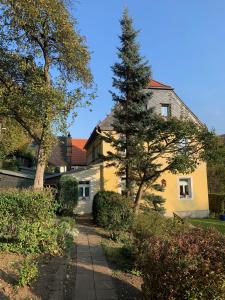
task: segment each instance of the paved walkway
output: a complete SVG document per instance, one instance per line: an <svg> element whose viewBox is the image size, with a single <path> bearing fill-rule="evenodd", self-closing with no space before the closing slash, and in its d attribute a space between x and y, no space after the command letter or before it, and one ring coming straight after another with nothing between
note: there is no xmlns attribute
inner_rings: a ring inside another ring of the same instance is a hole
<svg viewBox="0 0 225 300"><path fill-rule="evenodd" d="M77 247L77 269L76 273L75 300L118 300L115 288L114 288L111 275L112 275L111 271L108 266L103 250L100 244L101 238L96 232L95 228L91 226L85 225L79 225L78 228L80 233L76 239Z"/></svg>

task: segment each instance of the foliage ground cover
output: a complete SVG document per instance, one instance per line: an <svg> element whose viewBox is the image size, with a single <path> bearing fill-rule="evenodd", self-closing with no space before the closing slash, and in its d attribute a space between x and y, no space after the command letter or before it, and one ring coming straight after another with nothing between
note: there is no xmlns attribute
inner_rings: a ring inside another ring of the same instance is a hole
<svg viewBox="0 0 225 300"><path fill-rule="evenodd" d="M19 262L13 265L16 281L12 283L18 286L30 285L38 276L40 266L38 262L41 257L49 256L55 256L62 257L65 255L69 255L72 247L74 238L78 233L75 227L75 220L68 217L60 218L56 218L55 212L58 206L50 189L40 191L36 191L29 189L20 190L14 189L0 192L0 255L4 254L17 253L20 258Z"/></svg>
<svg viewBox="0 0 225 300"><path fill-rule="evenodd" d="M112 273L114 284L117 290L118 300L134 300L141 299L141 286L143 282L140 272L136 269L135 260L131 256L129 246L126 245L124 238L119 239L119 235L117 235L117 238L112 238L111 232L109 232L101 228L98 228L99 233L103 236L102 241L102 245L103 249L108 261L109 265L113 272Z"/></svg>
<svg viewBox="0 0 225 300"><path fill-rule="evenodd" d="M33 253L48 253L53 254L62 252L66 248L67 239L73 232L73 224L67 222L67 220L63 220L63 222L56 222L55 213L57 205L50 190L39 191L27 190L18 190L0 191L0 250L26 254ZM71 232L68 231L70 227Z"/></svg>
<svg viewBox="0 0 225 300"><path fill-rule="evenodd" d="M189 222L195 226L200 226L204 228L213 228L217 230L223 234L225 234L225 222L220 220L207 218L208 219L190 219Z"/></svg>
<svg viewBox="0 0 225 300"><path fill-rule="evenodd" d="M220 300L224 299L225 287L225 272L224 268L225 262L225 238L221 233L214 229L198 227L191 227L190 223L180 224L171 218L167 218L154 211L148 210L137 215L133 214L133 218L128 227L117 229L113 235L108 226L104 226L105 230L109 230L109 238L103 240L103 246L106 256L116 271L139 275L143 279L142 290L142 295L143 299L179 299L186 300L215 299ZM205 227L212 227L216 225L221 229L225 225L220 220L196 220L208 225ZM114 202L112 200L108 215L112 214ZM103 194L110 201L110 194Z"/></svg>

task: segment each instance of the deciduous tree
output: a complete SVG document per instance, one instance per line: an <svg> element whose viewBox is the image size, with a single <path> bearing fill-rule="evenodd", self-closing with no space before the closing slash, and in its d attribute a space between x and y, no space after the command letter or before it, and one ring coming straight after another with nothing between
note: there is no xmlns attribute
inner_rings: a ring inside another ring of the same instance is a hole
<svg viewBox="0 0 225 300"><path fill-rule="evenodd" d="M84 97L87 89L91 87L92 79L88 64L90 57L85 41L76 28L76 22L68 11L66 1L62 0L42 0L30 1L0 0L0 7L1 11L0 19L1 54L0 59L0 99L2 106L1 113L14 118L30 135L39 144L36 173L34 187L38 189L43 187L43 177L47 159L53 143L53 133L57 130L62 130L65 126L65 122L69 114ZM87 102L89 102L92 95L88 95Z"/></svg>

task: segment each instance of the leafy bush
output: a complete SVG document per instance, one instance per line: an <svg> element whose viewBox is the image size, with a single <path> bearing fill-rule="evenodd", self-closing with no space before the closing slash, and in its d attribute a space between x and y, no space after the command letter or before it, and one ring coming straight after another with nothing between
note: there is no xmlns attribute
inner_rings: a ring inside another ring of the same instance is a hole
<svg viewBox="0 0 225 300"><path fill-rule="evenodd" d="M222 214L220 213L225 213L225 194L209 194L209 209L211 213Z"/></svg>
<svg viewBox="0 0 225 300"><path fill-rule="evenodd" d="M19 270L18 286L30 285L38 275L38 264L32 259L28 257L27 257L17 267Z"/></svg>
<svg viewBox="0 0 225 300"><path fill-rule="evenodd" d="M157 236L166 241L170 239L172 235L174 235L179 232L185 232L189 228L185 225L179 224L172 219L164 217L160 213L152 211L147 211L149 212L139 214L135 219L133 223L132 232L134 236L134 243L135 247L133 248L135 253L134 253L136 257L138 268L142 268L145 264L146 258L146 254L147 254L146 250L149 244L149 240L154 236Z"/></svg>
<svg viewBox="0 0 225 300"><path fill-rule="evenodd" d="M7 170L16 171L19 169L19 164L15 157L11 157L13 158L7 158L3 160L2 164L2 168Z"/></svg>
<svg viewBox="0 0 225 300"><path fill-rule="evenodd" d="M77 204L78 200L78 184L76 178L72 177L74 176L67 175L65 175L61 177L60 182L60 188L59 199L61 207L61 210L66 211L67 211L67 214L73 214L73 211Z"/></svg>
<svg viewBox="0 0 225 300"><path fill-rule="evenodd" d="M56 222L55 213L57 206L50 190L39 191L27 190L13 190L9 191L0 191L0 250L11 251L21 253L52 253L60 252L66 248L66 243L67 239L70 235L68 228L72 231L70 223L66 228L65 221L64 222L64 226L62 222Z"/></svg>
<svg viewBox="0 0 225 300"><path fill-rule="evenodd" d="M165 212L165 210L163 206L165 203L166 199L159 195L153 194L146 194L145 197L145 199L149 205L151 210L152 210L162 213L160 214L164 214Z"/></svg>
<svg viewBox="0 0 225 300"><path fill-rule="evenodd" d="M58 235L57 239L59 246L60 244L61 249L67 250L71 248L71 246L73 243L74 239L78 234L79 233L76 227L75 226L75 220L69 217L64 217L62 218L61 218L59 223L57 227L58 231Z"/></svg>
<svg viewBox="0 0 225 300"><path fill-rule="evenodd" d="M93 217L96 224L103 227L113 231L126 230L131 226L134 217L133 212L133 202L125 197L117 193L110 191L100 191L94 196L93 205Z"/></svg>
<svg viewBox="0 0 225 300"><path fill-rule="evenodd" d="M143 261L143 255L141 254L143 277L144 282L142 287L143 295L143 299L149 300L162 299L178 299L182 300L201 299L215 299L220 300L224 299L225 289L225 271L224 267L225 263L225 238L217 232L210 230L206 230L198 228L193 228L182 232L177 232L169 238L163 238L159 235L149 235L145 247L144 264ZM141 246L140 253L143 253L143 249ZM137 247L139 251L140 242Z"/></svg>

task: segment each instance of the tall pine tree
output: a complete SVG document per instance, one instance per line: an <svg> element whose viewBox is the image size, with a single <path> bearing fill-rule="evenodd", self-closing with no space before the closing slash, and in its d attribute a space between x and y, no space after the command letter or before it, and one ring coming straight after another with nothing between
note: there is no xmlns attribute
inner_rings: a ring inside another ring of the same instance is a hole
<svg viewBox="0 0 225 300"><path fill-rule="evenodd" d="M154 190L161 176L166 172L187 174L195 171L201 161L215 161L224 156L224 147L221 146L213 132L209 132L206 127L189 119L180 120L172 116L165 120L164 118L154 113L154 109L149 107L148 103L151 101L151 92L147 88L149 84L151 76L151 70L147 61L139 54L139 46L136 40L138 33L133 27L133 22L126 9L121 20L122 34L120 38L121 44L118 55L120 61L113 66L114 77L113 78L113 86L119 91L112 94L115 105L113 112L114 119L112 125L113 129L111 133L106 133L102 135L106 142L110 143L113 149L105 158L108 162L108 166L115 166L118 176L126 176L126 190L128 196L132 195L135 199L135 207L137 212L141 200L147 192ZM164 200L157 198L158 202Z"/></svg>
<svg viewBox="0 0 225 300"><path fill-rule="evenodd" d="M113 131L118 133L116 137L112 135L108 136L111 144L117 151L113 153L110 153L107 159L112 161L117 162L118 173L126 177L126 188L127 196L132 195L132 162L134 154L133 152L135 140L135 135L142 130L146 119L150 117L152 110L147 108L147 104L151 93L145 90L150 80L151 74L151 70L147 61L140 55L139 46L136 40L139 32L135 30L133 26L133 20L128 14L128 10L126 9L123 14L122 18L120 22L122 30L122 33L120 37L121 45L119 49L118 56L120 62L116 63L112 68L115 76L113 78L113 86L120 92L112 94L113 99L116 103L114 110L114 114Z"/></svg>

